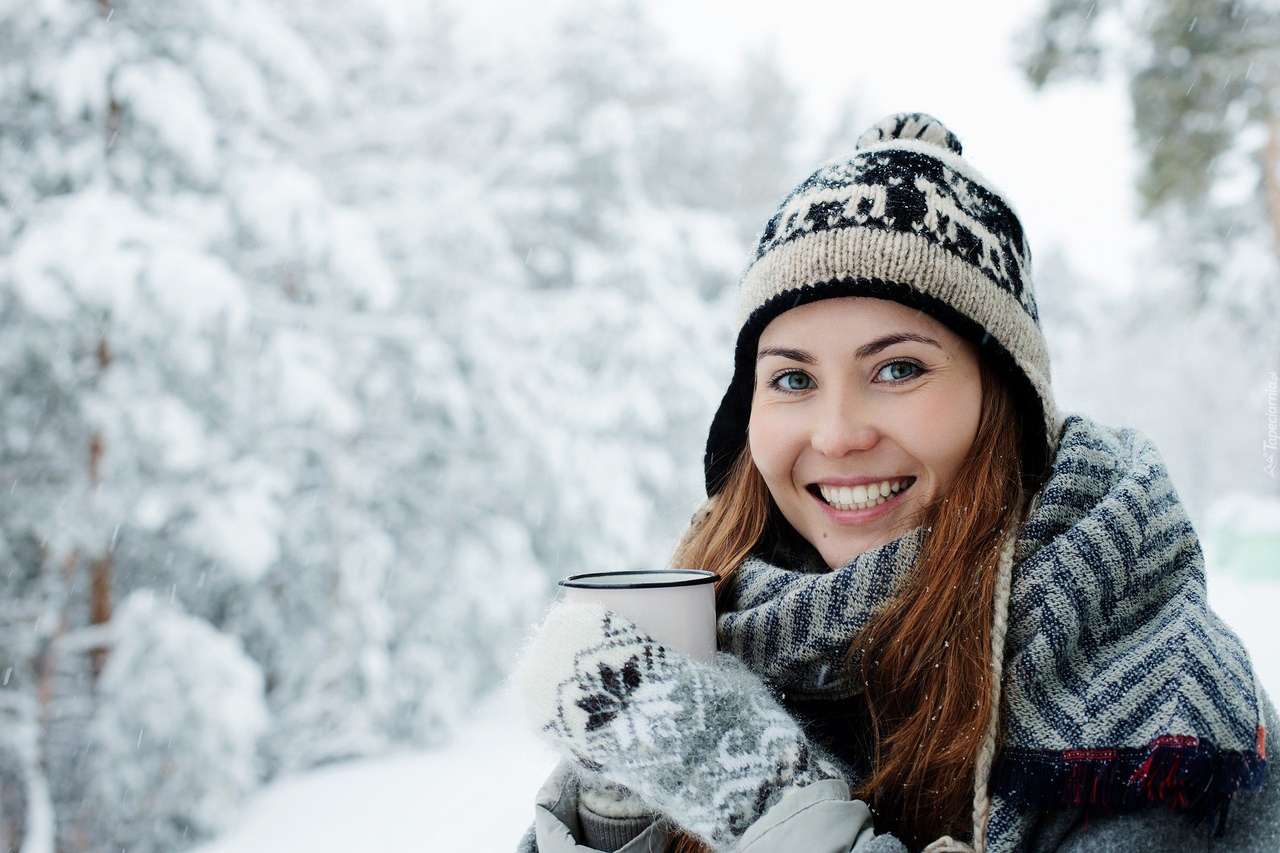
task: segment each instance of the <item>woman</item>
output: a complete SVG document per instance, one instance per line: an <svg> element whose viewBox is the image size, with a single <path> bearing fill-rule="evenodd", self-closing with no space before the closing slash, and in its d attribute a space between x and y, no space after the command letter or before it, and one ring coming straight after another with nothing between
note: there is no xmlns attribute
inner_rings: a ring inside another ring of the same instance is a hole
<svg viewBox="0 0 1280 853"><path fill-rule="evenodd" d="M1024 233L1010 203L962 158L960 141L933 117L908 112L887 117L862 135L852 157L825 164L788 195L768 223L742 282L735 373L711 426L704 463L708 498L675 551L673 564L716 571L719 651L712 666L663 648L626 619L598 607L557 604L527 646L515 673L534 725L566 756L542 789L522 851L925 851L1280 850L1280 786L1266 770L1275 713L1240 642L1206 605L1202 551L1156 449L1141 433L1055 411Z"/></svg>

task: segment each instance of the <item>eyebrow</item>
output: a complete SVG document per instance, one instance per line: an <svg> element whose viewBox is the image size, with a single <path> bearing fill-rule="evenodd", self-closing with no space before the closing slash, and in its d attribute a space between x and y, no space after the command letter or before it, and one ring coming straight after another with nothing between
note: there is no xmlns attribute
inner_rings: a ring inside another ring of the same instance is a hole
<svg viewBox="0 0 1280 853"><path fill-rule="evenodd" d="M855 354L856 359L864 359L874 355L895 344L905 342L915 342L927 344L942 349L941 345L932 338L911 332L904 331L885 335L859 347ZM816 364L816 358L805 350L782 347L767 347L760 350L757 356L757 362L767 356L774 355L809 364Z"/></svg>

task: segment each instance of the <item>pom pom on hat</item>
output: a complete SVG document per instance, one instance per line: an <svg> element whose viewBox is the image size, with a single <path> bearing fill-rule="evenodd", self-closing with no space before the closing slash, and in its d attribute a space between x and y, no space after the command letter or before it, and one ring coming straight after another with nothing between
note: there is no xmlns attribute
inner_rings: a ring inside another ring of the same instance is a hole
<svg viewBox="0 0 1280 853"><path fill-rule="evenodd" d="M948 149L957 155L962 155L962 146L958 138L937 119L929 114L921 112L901 112L883 118L860 136L855 147L861 149L888 139L916 139L934 144Z"/></svg>

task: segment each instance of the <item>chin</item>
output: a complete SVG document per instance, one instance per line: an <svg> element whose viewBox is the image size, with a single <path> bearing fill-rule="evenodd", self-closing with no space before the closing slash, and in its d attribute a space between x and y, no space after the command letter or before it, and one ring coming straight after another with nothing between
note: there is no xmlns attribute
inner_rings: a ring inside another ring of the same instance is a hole
<svg viewBox="0 0 1280 853"><path fill-rule="evenodd" d="M821 533L816 534L823 545L815 545L829 567L837 568L846 564L860 555L890 542L902 534L894 530L887 530L882 532L847 534L842 542L835 534L830 534L824 540Z"/></svg>

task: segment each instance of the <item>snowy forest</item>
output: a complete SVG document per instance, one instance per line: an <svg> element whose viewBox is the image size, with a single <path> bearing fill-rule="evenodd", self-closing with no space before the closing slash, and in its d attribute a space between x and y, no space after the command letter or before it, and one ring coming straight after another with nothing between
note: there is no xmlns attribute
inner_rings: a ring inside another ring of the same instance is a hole
<svg viewBox="0 0 1280 853"><path fill-rule="evenodd" d="M663 566L703 492L702 451L710 418L731 373L735 287L760 228L782 196L820 161L850 151L859 131L880 117L877 74L851 75L844 107L812 120L799 77L779 50L748 45L717 73L677 45L661 3L564 1L546 7L538 37L480 46L459 2L306 0L0 0L0 827L0 853L157 853L193 849L232 829L250 799L279 780L389 755L444 754L500 685L525 632L567 573ZM1276 415L1280 359L1280 4L1199 0L1046 0L1010 20L1008 76L1034 99L1106 83L1126 93L1129 124L1108 129L1133 139L1137 227L1127 238L1141 260L1142 281L1123 268L1106 282L1082 270L1079 244L1032 230L1037 290L1061 406L1151 434L1203 536L1213 575L1272 590L1280 581L1280 488ZM1280 666L1275 646L1251 649L1273 692ZM928 109L961 126L967 119L943 102L886 109ZM993 130L1004 138L1034 131L1013 124ZM510 793L527 813L533 790Z"/></svg>

